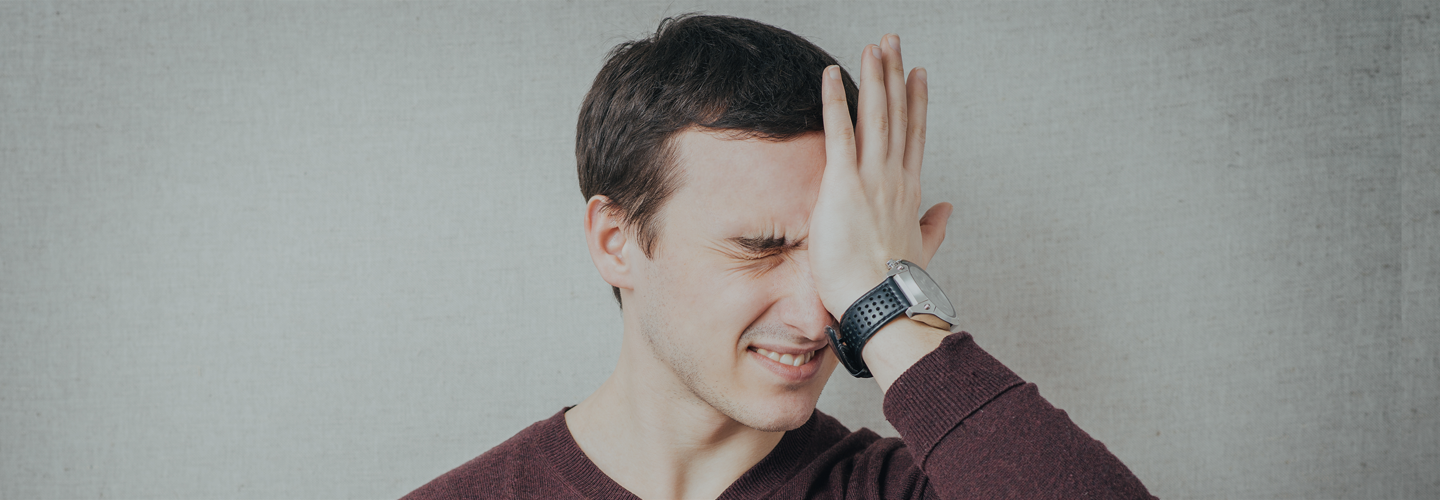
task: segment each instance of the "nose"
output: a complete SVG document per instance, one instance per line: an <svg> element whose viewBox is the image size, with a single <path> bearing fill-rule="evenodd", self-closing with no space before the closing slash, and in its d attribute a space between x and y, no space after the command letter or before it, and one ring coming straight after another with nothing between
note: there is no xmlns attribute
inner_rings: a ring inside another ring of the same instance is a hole
<svg viewBox="0 0 1440 500"><path fill-rule="evenodd" d="M835 320L821 302L810 271L807 259L798 257L789 263L793 271L787 274L786 295L781 299L780 320L802 335L806 340L818 342L829 340L824 329L835 324Z"/></svg>

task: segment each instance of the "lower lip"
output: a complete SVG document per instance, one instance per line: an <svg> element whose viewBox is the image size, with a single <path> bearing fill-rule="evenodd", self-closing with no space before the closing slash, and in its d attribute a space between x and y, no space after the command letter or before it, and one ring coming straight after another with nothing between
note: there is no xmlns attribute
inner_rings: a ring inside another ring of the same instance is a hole
<svg viewBox="0 0 1440 500"><path fill-rule="evenodd" d="M819 349L808 362L800 366L795 366L781 363L771 359L751 349L749 352L752 357L764 367L789 382L804 382L817 374L824 356L828 355L825 349Z"/></svg>

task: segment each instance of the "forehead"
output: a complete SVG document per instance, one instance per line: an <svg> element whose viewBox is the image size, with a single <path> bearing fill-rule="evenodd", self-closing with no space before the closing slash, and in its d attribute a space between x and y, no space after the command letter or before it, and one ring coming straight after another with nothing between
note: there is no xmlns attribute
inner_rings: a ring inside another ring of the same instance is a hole
<svg viewBox="0 0 1440 500"><path fill-rule="evenodd" d="M675 137L675 147L681 182L665 209L666 232L691 226L696 230L732 236L758 232L780 235L792 235L804 230L817 195L825 160L823 133L815 132L785 141L754 139L734 140L723 135L697 130L686 130Z"/></svg>

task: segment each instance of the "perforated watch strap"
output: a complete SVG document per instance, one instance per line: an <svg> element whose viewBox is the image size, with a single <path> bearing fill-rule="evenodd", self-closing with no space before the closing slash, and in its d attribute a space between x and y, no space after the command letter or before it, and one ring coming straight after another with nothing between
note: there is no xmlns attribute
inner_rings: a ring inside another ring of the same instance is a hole
<svg viewBox="0 0 1440 500"><path fill-rule="evenodd" d="M840 361L852 375L858 378L870 378L871 375L861 356L864 346L875 332L907 309L912 305L900 290L893 277L889 277L850 306L843 314L838 334L833 330L828 330L832 346Z"/></svg>

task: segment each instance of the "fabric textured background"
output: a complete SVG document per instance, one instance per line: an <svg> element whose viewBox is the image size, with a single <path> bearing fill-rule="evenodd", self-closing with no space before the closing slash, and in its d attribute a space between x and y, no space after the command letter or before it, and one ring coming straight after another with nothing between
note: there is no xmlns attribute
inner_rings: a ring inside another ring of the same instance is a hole
<svg viewBox="0 0 1440 500"><path fill-rule="evenodd" d="M664 16L700 10L756 18L805 35L854 69L860 49L889 31L902 34L907 62L927 66L932 84L925 199L956 203L949 237L930 269L955 298L968 332L1120 457L1160 497L1440 497L1440 271L1440 9L1432 2L1174 2L834 3L400 3L0 2L0 498L395 498L589 393L613 368L621 325L613 301L584 251L572 146L577 107L610 46L649 33ZM894 434L882 417L878 387L841 375L832 379L820 407L850 425Z"/></svg>

